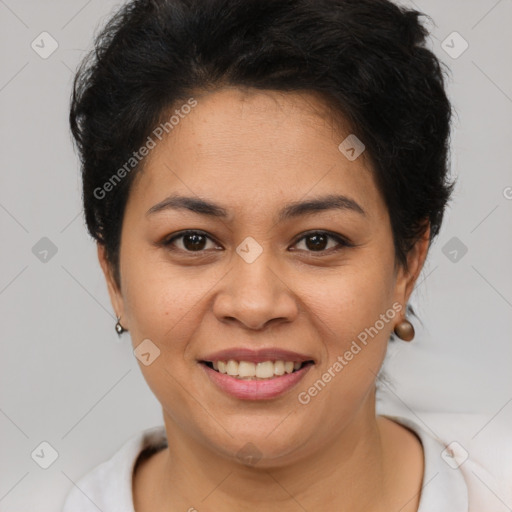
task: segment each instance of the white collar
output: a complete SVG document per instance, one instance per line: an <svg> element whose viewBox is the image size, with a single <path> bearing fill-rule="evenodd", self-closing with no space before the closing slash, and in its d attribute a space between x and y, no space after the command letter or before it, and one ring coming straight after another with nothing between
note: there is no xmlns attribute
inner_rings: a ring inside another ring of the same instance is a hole
<svg viewBox="0 0 512 512"><path fill-rule="evenodd" d="M132 489L132 482L134 467L139 455L146 449L158 450L168 446L164 425L144 430L133 436L108 460L98 466L79 481L78 488L73 490L66 501L63 512L72 512L78 509L86 511L106 510L124 512L134 512ZM424 455L424 472L421 497L418 512L468 512L468 488L460 468L452 469L441 456L441 452L445 449L445 444L432 433L428 432L412 419L399 416L380 414L409 428L418 435L422 443ZM104 482L110 482L109 488L105 489Z"/></svg>

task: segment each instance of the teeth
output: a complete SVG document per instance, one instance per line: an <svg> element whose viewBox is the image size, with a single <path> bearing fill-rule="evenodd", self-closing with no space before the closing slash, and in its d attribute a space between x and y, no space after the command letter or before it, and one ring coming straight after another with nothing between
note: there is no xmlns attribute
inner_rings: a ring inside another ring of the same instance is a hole
<svg viewBox="0 0 512 512"><path fill-rule="evenodd" d="M217 361L213 362L213 368L221 373L247 380L262 379L269 379L274 377L292 373L294 371L299 370L302 366L302 362L284 361L280 360L276 361L268 361L256 363L244 361L227 360L229 361Z"/></svg>
<svg viewBox="0 0 512 512"><path fill-rule="evenodd" d="M270 378L274 376L274 365L275 364L270 361L265 361L267 362L261 362L256 364L256 371L255 373L256 377L261 378Z"/></svg>
<svg viewBox="0 0 512 512"><path fill-rule="evenodd" d="M274 364L274 374L279 376L284 375L285 371L284 361L276 361Z"/></svg>
<svg viewBox="0 0 512 512"><path fill-rule="evenodd" d="M231 376L238 376L238 366L239 366L238 362L237 362L233 360L229 360L226 365L226 373Z"/></svg>
<svg viewBox="0 0 512 512"><path fill-rule="evenodd" d="M254 377L256 374L256 367L255 363L243 361L241 361L238 365L238 376L243 378L248 377Z"/></svg>

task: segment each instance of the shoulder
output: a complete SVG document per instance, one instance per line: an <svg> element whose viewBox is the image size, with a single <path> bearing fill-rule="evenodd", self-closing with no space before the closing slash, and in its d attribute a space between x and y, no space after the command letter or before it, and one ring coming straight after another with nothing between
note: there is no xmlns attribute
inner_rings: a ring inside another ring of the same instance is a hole
<svg viewBox="0 0 512 512"><path fill-rule="evenodd" d="M111 458L98 465L84 476L74 483L65 500L62 512L97 512L98 510L113 511L133 512L132 483L133 470L140 454L145 450L166 445L165 428L161 426L144 430L131 437Z"/></svg>
<svg viewBox="0 0 512 512"><path fill-rule="evenodd" d="M425 419L431 423L447 448L444 457L455 460L452 464L459 466L468 485L468 496L471 510L509 510L512 506L512 433L511 422L502 415L465 414L459 413L430 413L425 415Z"/></svg>
<svg viewBox="0 0 512 512"><path fill-rule="evenodd" d="M460 472L467 488L467 500L469 512L494 512L510 510L512 506L512 427L505 417L478 414L429 412L422 412L407 419L394 417L421 435L423 439L430 438L433 442L427 443L431 453L427 456L445 462L438 466L444 468L446 474Z"/></svg>

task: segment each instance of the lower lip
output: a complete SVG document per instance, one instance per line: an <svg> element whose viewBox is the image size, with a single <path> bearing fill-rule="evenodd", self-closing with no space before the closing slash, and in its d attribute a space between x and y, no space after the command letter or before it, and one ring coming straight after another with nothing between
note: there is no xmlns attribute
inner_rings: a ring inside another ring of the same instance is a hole
<svg viewBox="0 0 512 512"><path fill-rule="evenodd" d="M224 392L236 398L246 400L263 400L275 398L285 393L297 384L305 375L313 364L308 364L296 371L282 376L278 376L271 379L257 380L242 380L216 371L201 362L200 365L206 372L211 381Z"/></svg>

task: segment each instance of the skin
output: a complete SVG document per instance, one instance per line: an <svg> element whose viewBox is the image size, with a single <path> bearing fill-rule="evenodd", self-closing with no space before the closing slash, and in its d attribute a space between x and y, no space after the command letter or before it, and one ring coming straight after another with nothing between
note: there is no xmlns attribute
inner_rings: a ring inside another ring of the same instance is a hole
<svg viewBox="0 0 512 512"><path fill-rule="evenodd" d="M162 406L169 447L142 463L134 476L133 491L136 511L255 511L339 510L362 511L417 511L423 473L423 451L419 439L408 429L375 413L375 380L385 355L390 332L401 319L428 250L428 229L408 254L408 271L397 265L388 210L376 186L367 152L351 162L337 149L350 130L335 123L319 97L313 94L246 90L228 87L213 92L194 95L199 103L147 157L144 170L135 178L124 215L120 253L120 287L116 284L101 245L97 249L115 311L130 334L134 348L148 337L162 352L148 367L138 362L145 379ZM278 398L258 402L240 400L224 394L210 382L197 360L211 352L233 347L280 347L309 355L316 363L296 386ZM374 324L396 302L404 307L306 406L298 402L298 394L313 385L349 347L358 334ZM358 203L365 213L330 209L276 223L278 213L285 204L335 193L345 195ZM228 210L228 219L213 218L185 210L163 210L149 216L146 211L172 194L200 197L219 204ZM158 243L185 229L198 229L209 235L199 254L186 237L174 241L175 250ZM330 237L318 251L304 233L313 230L328 231L347 237L354 246L340 246ZM260 256L250 265L235 252L237 247L249 235L264 249ZM256 464L243 464L235 454L250 441L263 456Z"/></svg>

